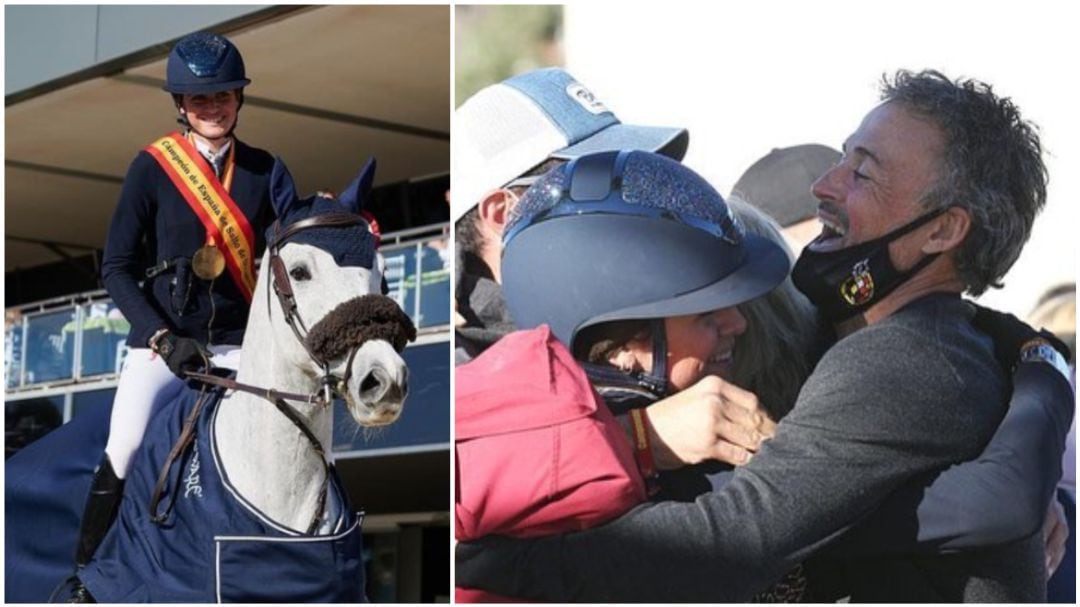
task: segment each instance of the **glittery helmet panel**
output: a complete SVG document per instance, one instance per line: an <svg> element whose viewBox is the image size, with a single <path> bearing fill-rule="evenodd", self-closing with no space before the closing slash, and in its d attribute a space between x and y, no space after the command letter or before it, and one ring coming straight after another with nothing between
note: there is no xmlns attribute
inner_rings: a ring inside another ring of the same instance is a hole
<svg viewBox="0 0 1080 607"><path fill-rule="evenodd" d="M744 236L744 230L730 211L720 194L710 184L684 165L659 154L643 152L624 152L618 186L612 192L624 203L658 211L658 215L675 220L683 220L737 243ZM548 172L529 189L514 208L503 234L514 235L523 221L530 221L561 203L574 202L567 194L568 190L567 180L570 173L569 167L563 165ZM596 211L616 214L633 212L632 208L620 209L614 208Z"/></svg>
<svg viewBox="0 0 1080 607"><path fill-rule="evenodd" d="M637 150L586 155L553 169L530 188L514 208L504 232L502 266L503 289L511 315L520 329L549 324L557 337L572 348L574 336L584 327L617 320L660 318L699 313L733 306L768 292L783 280L791 266L786 253L777 243L746 233L735 221L723 199L708 182L688 168L661 155Z"/></svg>
<svg viewBox="0 0 1080 607"><path fill-rule="evenodd" d="M208 77L216 75L224 63L230 45L224 38L206 33L197 33L183 39L176 46L176 52L191 72L199 77Z"/></svg>
<svg viewBox="0 0 1080 607"><path fill-rule="evenodd" d="M322 195L301 199L297 197L293 179L284 163L277 157L271 173L271 199L282 230L292 224L307 218L332 213L359 213L370 189L375 168L374 159L368 161L358 177L352 181L339 198L333 198ZM307 244L317 247L331 254L339 266L357 266L373 269L378 242L368 223L365 221L355 225L344 227L315 227L298 231L283 242ZM274 230L273 226L266 231L267 242L273 242Z"/></svg>
<svg viewBox="0 0 1080 607"><path fill-rule="evenodd" d="M242 88L252 82L246 77L244 62L238 49L225 37L205 32L199 32L187 36L178 41L170 53L167 63L164 90L176 94L205 94Z"/></svg>

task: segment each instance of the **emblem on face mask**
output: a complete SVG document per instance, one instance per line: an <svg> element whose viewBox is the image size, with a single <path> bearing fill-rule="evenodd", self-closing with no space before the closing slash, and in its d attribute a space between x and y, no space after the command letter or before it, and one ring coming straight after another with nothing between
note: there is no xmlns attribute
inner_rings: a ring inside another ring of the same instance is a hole
<svg viewBox="0 0 1080 607"><path fill-rule="evenodd" d="M868 266L868 259L864 259L853 266L851 275L841 284L839 290L842 297L848 304L854 307L860 306L870 301L874 294L874 282Z"/></svg>

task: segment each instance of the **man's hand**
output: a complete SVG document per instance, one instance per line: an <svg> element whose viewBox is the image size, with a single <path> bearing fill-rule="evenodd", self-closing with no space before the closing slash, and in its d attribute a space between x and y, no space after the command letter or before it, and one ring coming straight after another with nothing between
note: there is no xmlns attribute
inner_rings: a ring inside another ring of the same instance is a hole
<svg viewBox="0 0 1080 607"><path fill-rule="evenodd" d="M735 465L745 464L760 447L763 440L773 436L776 425L767 415L755 395L715 376L707 376L686 390L653 404L645 410L651 425L650 440L656 465L661 470L672 469L709 460L717 460Z"/></svg>
<svg viewBox="0 0 1080 607"><path fill-rule="evenodd" d="M1045 556L1047 579L1051 577L1060 565L1065 555L1069 531L1067 520L1063 507L1057 499L1053 499L1047 512L1043 527L1043 532L1045 544Z"/></svg>

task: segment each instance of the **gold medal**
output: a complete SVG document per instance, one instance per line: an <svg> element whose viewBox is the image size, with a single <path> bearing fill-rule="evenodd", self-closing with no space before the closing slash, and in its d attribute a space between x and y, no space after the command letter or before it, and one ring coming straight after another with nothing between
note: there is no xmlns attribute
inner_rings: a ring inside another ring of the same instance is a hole
<svg viewBox="0 0 1080 607"><path fill-rule="evenodd" d="M213 244L207 244L196 251L192 258L192 268L196 276L204 280L211 280L221 275L225 267L225 258L221 251Z"/></svg>

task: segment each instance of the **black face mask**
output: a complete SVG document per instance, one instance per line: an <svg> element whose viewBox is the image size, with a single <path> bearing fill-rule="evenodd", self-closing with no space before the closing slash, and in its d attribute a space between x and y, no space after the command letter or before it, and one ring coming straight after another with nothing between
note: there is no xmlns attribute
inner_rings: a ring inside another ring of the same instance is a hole
<svg viewBox="0 0 1080 607"><path fill-rule="evenodd" d="M943 213L947 209L940 209L926 214L876 239L830 252L816 252L807 247L801 253L793 269L791 277L796 288L802 292L828 320L835 323L843 321L863 312L878 302L934 260L940 253L926 255L909 270L902 272L896 269L890 258L888 248L889 243L923 225Z"/></svg>

